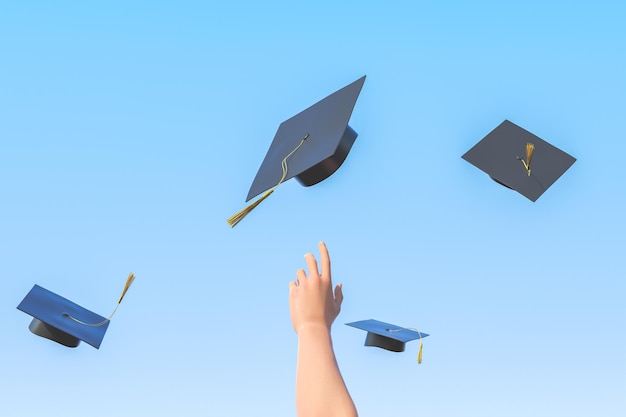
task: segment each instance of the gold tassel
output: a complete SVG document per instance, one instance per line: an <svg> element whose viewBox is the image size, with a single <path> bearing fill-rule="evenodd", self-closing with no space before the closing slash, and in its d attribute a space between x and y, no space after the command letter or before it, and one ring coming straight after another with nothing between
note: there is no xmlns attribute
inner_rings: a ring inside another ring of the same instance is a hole
<svg viewBox="0 0 626 417"><path fill-rule="evenodd" d="M309 134L307 133L296 147L281 161L282 175L281 179L278 182L273 188L265 192L265 194L257 200L236 214L227 219L227 223L233 228L248 214L255 208L265 199L271 195L276 188L283 182L286 177L288 170L287 159L295 153L309 137Z"/></svg>
<svg viewBox="0 0 626 417"><path fill-rule="evenodd" d="M423 344L420 340L420 345L417 360L418 364L421 364L422 362L422 360Z"/></svg>
<svg viewBox="0 0 626 417"><path fill-rule="evenodd" d="M529 142L526 145L526 161L525 165L529 176L531 175L531 168L530 170L532 155L533 157L534 148L534 144Z"/></svg>
<svg viewBox="0 0 626 417"><path fill-rule="evenodd" d="M233 227L236 225L248 214L255 208L265 199L272 194L275 188L272 188L263 194L263 196L239 212L226 220L231 227Z"/></svg>
<svg viewBox="0 0 626 417"><path fill-rule="evenodd" d="M131 272L129 275L122 293L118 301L118 304L121 303L121 302L130 286L131 286L135 278L135 275Z"/></svg>

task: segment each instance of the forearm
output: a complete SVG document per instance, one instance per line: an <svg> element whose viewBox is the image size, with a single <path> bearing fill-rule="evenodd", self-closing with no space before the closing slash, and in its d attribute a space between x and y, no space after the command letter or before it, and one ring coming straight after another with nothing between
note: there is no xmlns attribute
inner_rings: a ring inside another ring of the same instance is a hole
<svg viewBox="0 0 626 417"><path fill-rule="evenodd" d="M298 332L298 357L296 381L296 400L297 416L302 417L315 417L319 416L330 417L352 417L357 416L357 411L345 385L339 370L334 353L329 329L321 325L304 325Z"/></svg>

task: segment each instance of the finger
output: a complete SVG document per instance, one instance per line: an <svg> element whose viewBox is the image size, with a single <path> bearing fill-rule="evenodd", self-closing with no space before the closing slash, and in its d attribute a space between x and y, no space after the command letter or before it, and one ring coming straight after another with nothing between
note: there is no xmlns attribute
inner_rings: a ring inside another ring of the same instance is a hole
<svg viewBox="0 0 626 417"><path fill-rule="evenodd" d="M306 282L306 280L307 280L305 271L302 269L298 269L296 272L296 282L297 286L299 286Z"/></svg>
<svg viewBox="0 0 626 417"><path fill-rule="evenodd" d="M309 279L319 277L319 273L316 259L315 258L311 253L307 253L306 255L305 253L305 259L307 264L309 275Z"/></svg>
<svg viewBox="0 0 626 417"><path fill-rule="evenodd" d="M291 305L293 300L296 296L298 287L296 283L296 282L291 281L293 282L289 282L289 291L288 296L290 306Z"/></svg>
<svg viewBox="0 0 626 417"><path fill-rule="evenodd" d="M335 304L337 308L337 310L340 310L343 299L342 285L340 282L335 288L334 292L335 300Z"/></svg>
<svg viewBox="0 0 626 417"><path fill-rule="evenodd" d="M318 247L320 252L320 256L322 267L322 276L330 282L331 282L331 271L329 254L326 246L324 242L319 242Z"/></svg>

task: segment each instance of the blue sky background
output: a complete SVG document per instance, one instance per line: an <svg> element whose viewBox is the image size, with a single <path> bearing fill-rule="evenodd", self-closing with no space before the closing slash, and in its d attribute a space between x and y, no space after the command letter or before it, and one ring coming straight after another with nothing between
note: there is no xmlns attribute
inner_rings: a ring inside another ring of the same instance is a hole
<svg viewBox="0 0 626 417"><path fill-rule="evenodd" d="M626 192L623 173L626 150L626 6L620 1L473 1L319 1L309 2L219 2L25 1L0 3L0 280L0 322L1 416L115 415L196 416L295 416L294 391L297 340L288 315L288 284L320 239L328 242L335 281L344 283L345 302L332 334L341 370L361 416L623 416L626 411L626 293L624 257ZM368 76L349 124L360 134L342 168L327 180L309 189L289 180L233 230L224 221L243 207L248 190L279 123L363 75ZM578 162L535 203L498 185L460 156L506 118L575 156ZM72 350L29 333L29 317L15 308L35 283L106 316L111 312L130 271L138 276L113 320L99 351L83 344ZM363 346L365 334L343 323L371 318L417 328L432 335L424 341L424 363L416 365L417 343L397 354Z"/></svg>

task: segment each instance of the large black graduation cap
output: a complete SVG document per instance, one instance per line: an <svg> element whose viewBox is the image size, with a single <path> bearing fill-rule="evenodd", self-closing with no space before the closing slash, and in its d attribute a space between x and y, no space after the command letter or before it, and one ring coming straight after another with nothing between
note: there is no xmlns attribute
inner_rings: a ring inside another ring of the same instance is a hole
<svg viewBox="0 0 626 417"><path fill-rule="evenodd" d="M310 186L319 183L334 173L344 162L358 134L348 125L352 112L365 80L365 76L344 87L280 124L275 136L250 188L246 201L275 186L281 181L282 173L281 163L298 145L306 137L300 148L290 156L287 162L288 170L282 182L294 177L304 186Z"/></svg>
<svg viewBox="0 0 626 417"><path fill-rule="evenodd" d="M534 202L567 171L576 159L568 154L512 122L505 120L485 137L464 154L462 158L488 174L493 180L506 187L514 190Z"/></svg>
<svg viewBox="0 0 626 417"><path fill-rule="evenodd" d="M298 114L280 124L275 136L250 188L246 202L263 192L262 196L241 211L226 220L232 228L237 224L282 183L294 177L304 186L310 186L319 183L334 173L343 163L358 135L348 124L352 112L365 80L364 76L330 95Z"/></svg>

